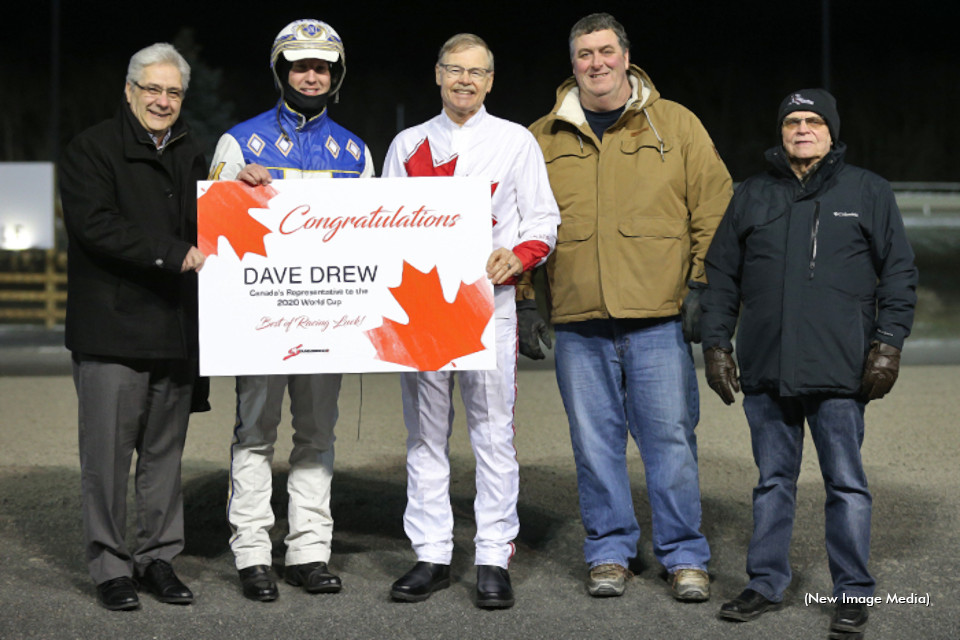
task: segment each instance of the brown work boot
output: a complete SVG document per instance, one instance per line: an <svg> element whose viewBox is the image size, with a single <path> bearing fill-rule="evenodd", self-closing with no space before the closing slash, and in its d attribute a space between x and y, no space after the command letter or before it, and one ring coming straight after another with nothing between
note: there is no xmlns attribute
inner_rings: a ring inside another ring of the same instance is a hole
<svg viewBox="0 0 960 640"><path fill-rule="evenodd" d="M623 595L625 584L633 575L626 567L611 563L598 565L590 569L587 585L588 593L594 597L610 597Z"/></svg>
<svg viewBox="0 0 960 640"><path fill-rule="evenodd" d="M709 578L707 572L699 569L684 568L671 573L669 581L673 596L676 600L698 602L707 601L710 595Z"/></svg>

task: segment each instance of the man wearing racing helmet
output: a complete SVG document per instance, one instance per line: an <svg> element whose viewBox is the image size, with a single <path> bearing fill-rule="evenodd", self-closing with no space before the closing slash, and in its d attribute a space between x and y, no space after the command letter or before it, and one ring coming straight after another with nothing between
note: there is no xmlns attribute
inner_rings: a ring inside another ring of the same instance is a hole
<svg viewBox="0 0 960 640"><path fill-rule="evenodd" d="M270 573L272 546L269 531L275 522L271 507L272 481L271 466L285 387L289 389L294 441L288 478L289 505L284 580L311 593L332 593L340 591L342 581L328 570L333 523L330 510L330 488L334 461L333 432L338 415L337 401L341 383L340 374L315 374L307 375L237 376L237 413L231 451L230 490L227 515L233 533L230 540L245 597L259 601L272 601L278 597L277 585ZM328 118L327 104L331 96L336 98L345 74L344 48L336 31L323 21L308 19L291 22L276 36L269 59L281 96L276 107L230 129L219 141L211 167L210 179L241 180L253 186L270 183L272 179L373 177L373 163L364 141Z"/></svg>

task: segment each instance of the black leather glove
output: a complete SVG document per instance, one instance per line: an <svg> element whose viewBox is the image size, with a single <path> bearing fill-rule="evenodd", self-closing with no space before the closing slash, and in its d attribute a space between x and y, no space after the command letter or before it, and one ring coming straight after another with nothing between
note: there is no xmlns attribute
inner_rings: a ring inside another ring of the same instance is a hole
<svg viewBox="0 0 960 640"><path fill-rule="evenodd" d="M866 360L861 385L861 394L868 400L873 400L881 398L890 391L897 379L899 371L901 350L885 343L878 341L873 341Z"/></svg>
<svg viewBox="0 0 960 640"><path fill-rule="evenodd" d="M191 404L190 413L196 413L210 411L211 407L209 400L210 386L210 381L209 377L198 377L194 382L191 399Z"/></svg>
<svg viewBox="0 0 960 640"><path fill-rule="evenodd" d="M541 340L548 348L552 348L552 340L546 323L538 311L536 301L527 299L516 302L518 321L518 332L519 350L522 355L535 360L544 359L545 355L540 346Z"/></svg>
<svg viewBox="0 0 960 640"><path fill-rule="evenodd" d="M700 304L700 296L702 292L702 288L691 288L681 304L681 313L682 329L684 340L690 343L701 343L701 324L702 312Z"/></svg>
<svg viewBox="0 0 960 640"><path fill-rule="evenodd" d="M727 405L731 405L735 400L735 393L740 391L736 364L731 354L731 350L720 347L711 347L704 350L704 354L707 383Z"/></svg>
<svg viewBox="0 0 960 640"><path fill-rule="evenodd" d="M199 374L199 363L198 359L192 359L192 363L195 377L192 390L190 413L196 413L210 411L211 407L209 402L210 388L210 377L201 377Z"/></svg>

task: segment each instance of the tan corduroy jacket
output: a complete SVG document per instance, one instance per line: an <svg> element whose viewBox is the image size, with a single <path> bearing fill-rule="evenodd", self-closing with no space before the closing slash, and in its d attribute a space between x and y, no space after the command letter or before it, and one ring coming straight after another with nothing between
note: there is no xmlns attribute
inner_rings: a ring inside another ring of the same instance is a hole
<svg viewBox="0 0 960 640"><path fill-rule="evenodd" d="M662 99L645 72L633 65L628 71L633 92L620 119L606 131L601 143L592 132L580 105L578 88L573 76L558 88L555 109L529 127L543 150L551 185L562 214L556 249L546 266L551 300L551 319L554 324L601 318L635 318L664 317L677 314L689 281L705 282L704 255L732 194L731 178L704 127L693 113L677 103ZM520 290L517 298L532 298L530 289Z"/></svg>

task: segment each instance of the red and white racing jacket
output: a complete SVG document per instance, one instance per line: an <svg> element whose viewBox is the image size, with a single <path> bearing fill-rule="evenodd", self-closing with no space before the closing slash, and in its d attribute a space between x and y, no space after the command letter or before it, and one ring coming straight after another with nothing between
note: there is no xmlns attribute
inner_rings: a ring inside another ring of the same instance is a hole
<svg viewBox="0 0 960 640"><path fill-rule="evenodd" d="M400 132L392 142L385 158L383 177L434 176L482 177L490 181L492 194L493 248L509 248L520 258L525 271L543 263L554 248L560 216L550 185L541 150L531 133L521 125L490 115L484 106L462 126L455 123L443 112L430 120Z"/></svg>

